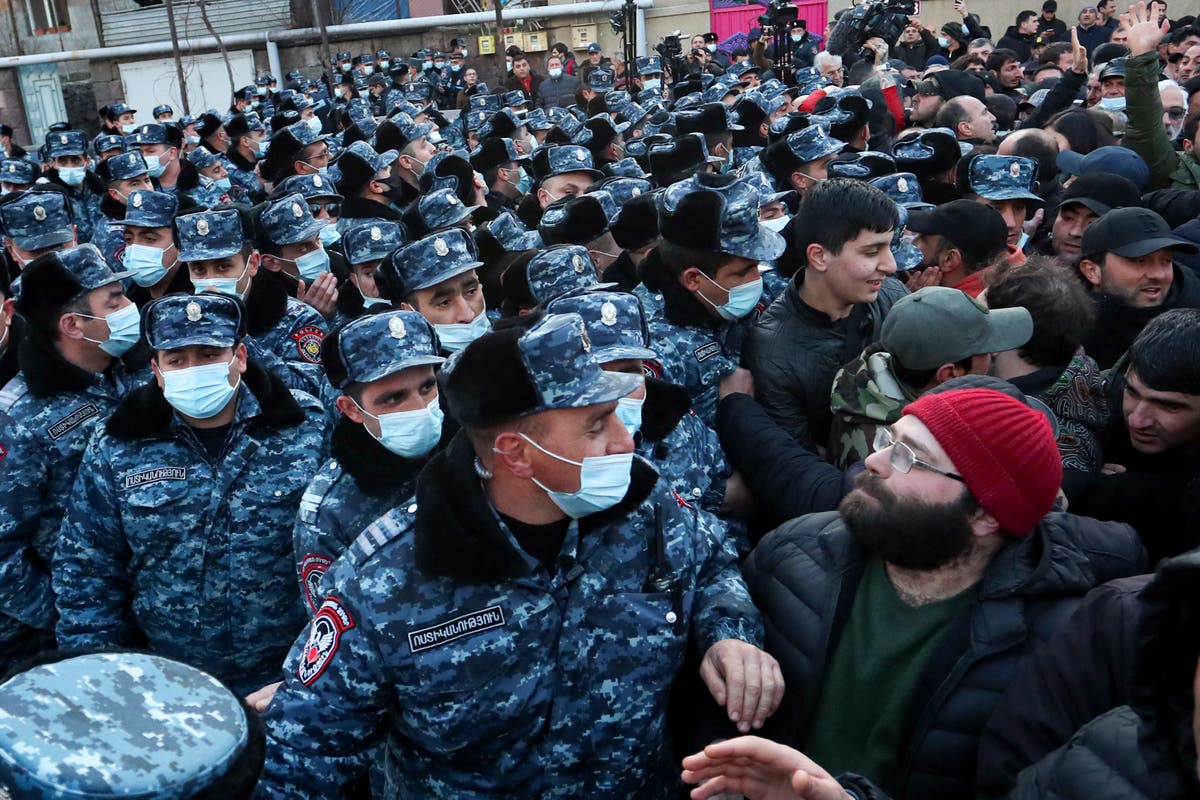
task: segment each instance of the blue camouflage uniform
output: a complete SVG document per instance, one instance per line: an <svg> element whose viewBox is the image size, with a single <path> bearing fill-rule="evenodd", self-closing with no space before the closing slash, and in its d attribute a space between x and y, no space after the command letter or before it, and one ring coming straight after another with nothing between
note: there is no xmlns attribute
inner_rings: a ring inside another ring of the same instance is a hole
<svg viewBox="0 0 1200 800"><path fill-rule="evenodd" d="M281 379L289 387L320 397L327 391L327 383L319 364L321 342L327 330L324 318L312 307L286 294L271 275L261 268L246 296L249 312L248 334L244 342L251 359ZM176 236L180 262L222 258L240 253L246 240L238 212L232 208L185 215L176 219ZM258 298L270 296L278 303L256 319L256 310L264 306ZM311 221L311 215L303 201L293 201L302 211Z"/></svg>
<svg viewBox="0 0 1200 800"><path fill-rule="evenodd" d="M393 452L367 432L363 425L341 416L332 435L332 459L321 468L303 494L293 532L294 550L302 593L311 613L315 613L325 595L320 590L322 575L369 524L412 496L418 471L427 459L428 453L409 458ZM416 366L442 364L431 325L417 312L396 310L361 317L330 335L323 344L323 361L336 388L343 391L350 383L365 384Z"/></svg>
<svg viewBox="0 0 1200 800"><path fill-rule="evenodd" d="M147 654L127 652L87 654L36 666L0 684L0 784L19 798L98 800L135 797L150 800L204 796L239 783L239 766L253 745L254 734L240 700L211 676L179 662Z"/></svg>
<svg viewBox="0 0 1200 800"><path fill-rule="evenodd" d="M706 303L685 290L654 251L642 265L643 283L634 289L644 306L651 346L659 355L657 362L646 362L655 376L682 386L692 399L693 412L710 428L715 424L718 384L738 367L744 339L763 304L761 293L756 306L739 318L729 320L712 314ZM710 176L705 173L674 184L658 197L662 237L683 247L770 262L784 251L784 238L758 223L759 192L747 183L730 176Z"/></svg>
<svg viewBox="0 0 1200 800"><path fill-rule="evenodd" d="M77 242L87 242L91 240L96 220L103 217L100 207L101 196L89 186L87 179L81 184L74 186L67 184L60 171L59 180L65 187L71 204L74 221L77 227ZM87 154L87 140L81 131L61 131L47 133L44 146L47 158L54 158ZM95 180L94 174L90 179Z"/></svg>
<svg viewBox="0 0 1200 800"><path fill-rule="evenodd" d="M91 373L69 363L34 327L56 321L60 310L77 295L119 281L129 273L113 273L93 246L84 245L56 254L55 258L23 273L22 297L17 301L17 310L32 321L18 353L21 370L0 392L0 586L0 655L13 656L30 646L31 633L53 631L55 614L50 568L67 499L85 447L94 430L106 420L122 396L151 377L141 353L142 369L131 368L140 358L131 353L128 364L116 359L105 373Z"/></svg>
<svg viewBox="0 0 1200 800"><path fill-rule="evenodd" d="M280 663L304 618L293 570L291 528L303 490L320 465L324 419L316 398L286 388L281 381L251 362L229 401L237 406L222 447L210 451L153 382L127 397L88 446L68 503L53 567L59 612L58 639L62 647L109 648L145 643L151 651L203 668L243 695L277 679ZM232 347L244 331L244 308L232 298L213 293L202 295L169 295L145 307L142 326L150 346L159 352L194 345Z"/></svg>
<svg viewBox="0 0 1200 800"><path fill-rule="evenodd" d="M269 746L259 797L341 797L367 767L374 733L385 734L383 796L434 798L670 798L678 780L665 733L666 700L689 643L702 652L723 638L759 643L762 626L736 568L734 550L694 509L679 503L648 464L634 456L628 491L615 506L568 521L559 554L544 561L529 554L490 503L468 438L459 434L422 471L413 503L394 509L363 532L324 578L329 595L288 658L286 682L266 712ZM536 411L611 402L637 388L638 376L602 372L589 355L590 343L579 315L551 315L520 336L515 330L492 334L463 351L443 385L451 410L465 423L481 426L490 406L503 402ZM472 412L480 380L493 368L526 373L515 380L529 382L518 402L494 387Z"/></svg>
<svg viewBox="0 0 1200 800"><path fill-rule="evenodd" d="M74 221L68 198L61 192L54 189L43 189L35 184L35 187L20 193L16 198L0 206L0 232L23 250L32 252L56 245L69 246L77 234L72 228ZM19 287L19 275L13 284L14 294ZM17 264L18 269L26 266Z"/></svg>

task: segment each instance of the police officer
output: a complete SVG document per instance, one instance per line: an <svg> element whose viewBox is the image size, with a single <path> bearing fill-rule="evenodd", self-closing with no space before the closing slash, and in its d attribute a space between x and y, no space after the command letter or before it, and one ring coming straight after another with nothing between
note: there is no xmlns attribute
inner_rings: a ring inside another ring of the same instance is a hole
<svg viewBox="0 0 1200 800"><path fill-rule="evenodd" d="M345 199L331 180L320 175L294 175L276 186L271 199L299 193L307 200L310 212L316 220L329 222L318 232L319 240L327 249L333 247L341 238L338 228Z"/></svg>
<svg viewBox="0 0 1200 800"><path fill-rule="evenodd" d="M376 273L376 284L381 296L386 297L396 306L417 311L434 326L442 349L447 354L459 351L489 331L491 326L477 270L483 264L478 259L475 241L461 229L452 229L430 235L399 248L383 261Z"/></svg>
<svg viewBox="0 0 1200 800"><path fill-rule="evenodd" d="M23 159L6 158L0 161L0 193L5 194L28 189L34 180L34 166L30 161Z"/></svg>
<svg viewBox="0 0 1200 800"><path fill-rule="evenodd" d="M182 144L182 132L176 125L148 124L138 127L127 139L130 146L140 151L147 166L148 173L159 191L171 194L175 193L180 171L180 160Z"/></svg>
<svg viewBox="0 0 1200 800"><path fill-rule="evenodd" d="M959 191L964 197L978 200L996 209L1004 219L1008 232L1009 260L1013 263L1024 263L1023 249L1030 238L1023 228L1031 210L1041 208L1045 202L1036 192L1037 163L1034 159L1019 156L977 155L964 160L956 174Z"/></svg>
<svg viewBox="0 0 1200 800"><path fill-rule="evenodd" d="M6 252L18 273L40 255L76 246L78 234L68 196L58 188L36 188L4 200L0 207L0 220Z"/></svg>
<svg viewBox="0 0 1200 800"><path fill-rule="evenodd" d="M319 471L303 495L294 529L294 548L301 589L313 614L326 596L319 586L326 570L369 524L412 496L417 474L443 438L443 413L440 406L435 371L442 362L432 326L416 312L391 310L358 318L325 338L321 358L332 383L340 392L335 405L341 413L331 437L331 460Z"/></svg>
<svg viewBox="0 0 1200 800"><path fill-rule="evenodd" d="M362 533L323 579L326 600L288 658L285 683L267 711L270 751L259 790L265 797L340 796L367 769L373 732L386 731L384 781L391 795L431 798L560 797L668 797L677 780L664 733L667 696L690 640L704 654L702 675L718 701L747 730L772 712L782 692L776 662L757 648L761 627L726 541L658 482L656 473L633 453L633 441L615 413L616 402L642 383L639 377L600 370L580 316L552 314L525 333L512 329L489 334L465 349L441 384L450 412L465 428L421 471L413 501L392 510Z"/></svg>
<svg viewBox="0 0 1200 800"><path fill-rule="evenodd" d="M295 296L330 320L335 314L337 296L337 281L331 270L331 259L320 239L319 231L330 224L314 218L303 195L296 193L264 203L256 209L261 235L259 242L263 268L289 288L294 287Z"/></svg>
<svg viewBox="0 0 1200 800"><path fill-rule="evenodd" d="M142 317L142 332L153 352L154 380L126 397L88 447L69 499L53 567L60 617L57 628L59 646L105 648L145 644L150 651L176 658L213 674L243 695L275 679L282 659L304 616L290 559L292 522L303 490L320 465L323 413L316 398L293 390L247 356L245 307L233 297L210 293L201 295L173 294L147 304Z"/></svg>
<svg viewBox="0 0 1200 800"><path fill-rule="evenodd" d="M173 234L173 226L179 203L174 195L152 191L138 190L131 193L125 216L118 224L124 231L123 267L131 276L134 285L129 289L130 298L140 306L171 292L193 292L187 269L181 266Z"/></svg>
<svg viewBox="0 0 1200 800"><path fill-rule="evenodd" d="M483 177L488 189L485 199L488 207L497 212L504 210L515 210L522 199L532 187L532 180L527 171L530 159L519 151L512 139L501 137L490 137L482 142L470 155L471 164Z"/></svg>
<svg viewBox="0 0 1200 800"><path fill-rule="evenodd" d="M348 229L342 239L342 248L347 266L340 283L338 302L338 315L348 320L391 305L391 301L381 295L376 283L375 272L382 260L407 241L404 226L396 222L380 221L365 221Z"/></svg>
<svg viewBox="0 0 1200 800"><path fill-rule="evenodd" d="M95 219L100 216L100 199L105 193L104 182L88 170L92 160L87 153L87 144L83 132L68 130L50 132L46 134L44 149L48 165L45 175L50 181L62 186L70 200L80 242L91 241Z"/></svg>
<svg viewBox="0 0 1200 800"><path fill-rule="evenodd" d="M0 261L0 389L9 382L19 371L18 355L20 344L25 334L25 322L15 314L14 304L9 302L13 297L11 274L7 263Z"/></svg>
<svg viewBox="0 0 1200 800"><path fill-rule="evenodd" d="M399 168L397 162L399 154L395 149L377 152L366 141L355 141L339 157L337 163L342 176L338 186L346 197L338 227L343 232L350 227L368 221L399 221L403 210L392 200L396 195L394 188L394 174Z"/></svg>
<svg viewBox="0 0 1200 800"><path fill-rule="evenodd" d="M731 176L698 175L669 187L657 198L662 241L640 266L644 282L635 289L645 308L651 343L661 360L649 366L656 376L683 386L691 397L695 413L711 428L714 424L719 383L737 368L751 316L762 301L763 286L758 267L760 261L772 261L784 252L784 238L759 223L759 192Z"/></svg>
<svg viewBox="0 0 1200 800"><path fill-rule="evenodd" d="M119 268L122 262L124 242L123 220L131 193L138 190L152 190L153 186L149 176L147 164L139 151L131 151L114 156L101 163L97 169L97 175L107 184L107 192L101 201L100 208L103 216L96 220L91 243L95 245L114 268Z"/></svg>
<svg viewBox="0 0 1200 800"><path fill-rule="evenodd" d="M261 724L232 692L209 675L180 662L143 653L124 652L81 655L40 664L7 680L0 688L0 783L14 799L49 800L67 797L109 800L137 797L219 797L235 800L249 799L262 764L264 743Z"/></svg>
<svg viewBox="0 0 1200 800"><path fill-rule="evenodd" d="M823 126L814 125L789 134L766 147L759 155L763 170L771 176L778 191L794 190L801 195L811 187L828 177L827 170L828 163L845 148L845 143L830 136Z"/></svg>
<svg viewBox="0 0 1200 800"><path fill-rule="evenodd" d="M197 293L213 291L245 300L247 335L244 342L252 359L292 387L320 396L326 384L319 362L320 345L326 331L325 322L318 311L288 295L288 286L278 273L260 269L261 259L250 214L234 207L184 215L177 218L175 232L180 261L187 266L190 279Z"/></svg>
<svg viewBox="0 0 1200 800"><path fill-rule="evenodd" d="M148 371L134 366L145 357L132 354L122 361L139 338L137 307L126 297L122 282L128 273L114 273L93 245L84 245L41 256L24 269L16 309L27 323L26 335L17 355L21 371L0 392L0 446L5 450L0 465L0 586L0 651L12 659L53 643L55 612L50 567L67 498L88 438L108 416L122 395L148 378Z"/></svg>
<svg viewBox="0 0 1200 800"><path fill-rule="evenodd" d="M235 115L226 125L226 132L230 138L231 142L227 155L232 166L229 175L230 180L243 188L252 200L261 197L264 191L264 186L255 169L259 160L265 156L267 149L266 128L256 113Z"/></svg>

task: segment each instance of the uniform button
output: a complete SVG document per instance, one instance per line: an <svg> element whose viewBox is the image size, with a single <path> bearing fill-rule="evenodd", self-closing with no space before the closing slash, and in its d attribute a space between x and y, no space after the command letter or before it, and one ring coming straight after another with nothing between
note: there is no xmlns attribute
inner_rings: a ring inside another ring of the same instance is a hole
<svg viewBox="0 0 1200 800"><path fill-rule="evenodd" d="M659 294L655 296L655 300L658 301L662 301L663 299L663 295Z"/></svg>
<svg viewBox="0 0 1200 800"><path fill-rule="evenodd" d="M418 507L417 504L412 504L408 506L407 511L409 513L415 513Z"/></svg>
<svg viewBox="0 0 1200 800"><path fill-rule="evenodd" d="M670 624L674 624L677 619L677 614L673 611L671 611L666 614L665 620Z"/></svg>
<svg viewBox="0 0 1200 800"><path fill-rule="evenodd" d="M328 468L331 471L335 471L337 468L337 464L335 463L331 463Z"/></svg>
<svg viewBox="0 0 1200 800"><path fill-rule="evenodd" d="M692 491L692 495L697 498L702 497L702 492L699 487L695 487Z"/></svg>
<svg viewBox="0 0 1200 800"><path fill-rule="evenodd" d="M282 496L282 491L277 489L274 493L275 496L278 497Z"/></svg>

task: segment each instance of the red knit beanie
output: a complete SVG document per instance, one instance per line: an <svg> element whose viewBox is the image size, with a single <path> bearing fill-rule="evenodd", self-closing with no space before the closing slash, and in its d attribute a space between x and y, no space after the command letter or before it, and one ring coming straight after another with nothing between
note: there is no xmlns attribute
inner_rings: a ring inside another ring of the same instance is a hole
<svg viewBox="0 0 1200 800"><path fill-rule="evenodd" d="M991 389L964 389L922 396L904 408L904 414L911 414L924 423L952 461L981 507L993 516L1005 532L1022 537L1028 535L1052 508L1062 481L1062 463L1053 432L1045 416L1016 399Z"/></svg>

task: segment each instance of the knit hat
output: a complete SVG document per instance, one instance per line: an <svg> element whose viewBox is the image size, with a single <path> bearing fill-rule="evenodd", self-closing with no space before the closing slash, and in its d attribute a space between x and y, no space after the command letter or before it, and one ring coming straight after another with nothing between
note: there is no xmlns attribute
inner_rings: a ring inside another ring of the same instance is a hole
<svg viewBox="0 0 1200 800"><path fill-rule="evenodd" d="M1054 436L1046 419L1041 413L1004 394L989 389L966 389L936 394L926 394L904 408L904 415L912 415L924 423L949 457L982 508L994 517L1005 532L1021 537L1028 535L1051 510L1062 481L1062 463Z"/></svg>

